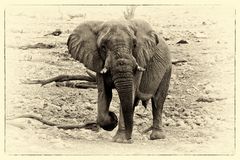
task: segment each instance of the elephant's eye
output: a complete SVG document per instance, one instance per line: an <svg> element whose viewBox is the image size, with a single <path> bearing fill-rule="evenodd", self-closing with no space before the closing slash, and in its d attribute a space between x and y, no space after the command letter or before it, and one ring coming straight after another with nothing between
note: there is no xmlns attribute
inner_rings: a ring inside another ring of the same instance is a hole
<svg viewBox="0 0 240 160"><path fill-rule="evenodd" d="M101 50L104 52L106 52L106 47L103 43L101 46Z"/></svg>
<svg viewBox="0 0 240 160"><path fill-rule="evenodd" d="M133 44L133 48L136 48L136 44Z"/></svg>
<svg viewBox="0 0 240 160"><path fill-rule="evenodd" d="M133 48L136 48L137 44L135 37L133 40Z"/></svg>

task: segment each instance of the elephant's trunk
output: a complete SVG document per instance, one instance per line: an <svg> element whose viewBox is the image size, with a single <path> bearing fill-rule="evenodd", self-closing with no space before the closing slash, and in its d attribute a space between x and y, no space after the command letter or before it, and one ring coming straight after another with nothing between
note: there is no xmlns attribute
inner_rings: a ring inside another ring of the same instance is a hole
<svg viewBox="0 0 240 160"><path fill-rule="evenodd" d="M113 78L115 86L119 96L120 102L122 109L126 134L126 139L131 139L132 132L133 128L133 74L130 72L121 72L113 75Z"/></svg>

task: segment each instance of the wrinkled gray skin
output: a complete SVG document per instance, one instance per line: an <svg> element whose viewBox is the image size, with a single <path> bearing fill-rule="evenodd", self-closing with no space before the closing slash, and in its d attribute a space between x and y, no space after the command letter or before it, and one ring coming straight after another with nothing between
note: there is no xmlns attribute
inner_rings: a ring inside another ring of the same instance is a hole
<svg viewBox="0 0 240 160"><path fill-rule="evenodd" d="M171 73L171 65L170 54L167 46L163 40L158 36L148 23L142 20L132 20L130 21L109 21L105 22L97 21L90 21L79 25L69 37L67 45L68 44L69 53L77 60L84 64L89 69L96 72L98 89L98 108L97 123L105 130L112 130L116 127L118 121L118 130L116 134L113 138L114 142L128 143L132 143L133 117L134 109L140 100L145 107L150 98L152 102L152 109L153 119L152 132L150 136L151 140L164 138L165 136L162 129L162 114L163 106L168 90ZM109 111L109 108L112 97L112 89L116 87L120 101L120 108L119 123L115 114Z"/></svg>

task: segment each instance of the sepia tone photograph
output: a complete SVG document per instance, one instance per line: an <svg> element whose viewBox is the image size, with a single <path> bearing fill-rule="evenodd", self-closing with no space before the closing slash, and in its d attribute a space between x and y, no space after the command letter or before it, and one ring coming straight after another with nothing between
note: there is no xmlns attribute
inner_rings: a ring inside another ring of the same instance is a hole
<svg viewBox="0 0 240 160"><path fill-rule="evenodd" d="M236 13L235 9L218 5L155 5L151 4L137 5L82 5L18 5L8 6L5 10L4 20L5 28L5 112L5 153L12 155L139 155L233 155L236 149L235 102L235 51Z"/></svg>

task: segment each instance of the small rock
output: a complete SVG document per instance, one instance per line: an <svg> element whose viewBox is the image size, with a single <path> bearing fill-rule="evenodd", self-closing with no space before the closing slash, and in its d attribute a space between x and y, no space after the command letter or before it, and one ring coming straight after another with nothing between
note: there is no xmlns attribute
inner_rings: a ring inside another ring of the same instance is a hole
<svg viewBox="0 0 240 160"><path fill-rule="evenodd" d="M219 116L215 119L219 120L223 119Z"/></svg>
<svg viewBox="0 0 240 160"><path fill-rule="evenodd" d="M213 120L214 118L215 120L215 118L212 114L209 118Z"/></svg>
<svg viewBox="0 0 240 160"><path fill-rule="evenodd" d="M203 96L199 97L196 101L199 102L206 102L210 103L215 101L217 99L207 96Z"/></svg>
<svg viewBox="0 0 240 160"><path fill-rule="evenodd" d="M205 93L208 94L212 91L209 90L205 90Z"/></svg>
<svg viewBox="0 0 240 160"><path fill-rule="evenodd" d="M176 124L176 122L170 118L166 120L164 124L167 126L175 126Z"/></svg>
<svg viewBox="0 0 240 160"><path fill-rule="evenodd" d="M92 99L91 98L90 103L95 104L97 103L97 99Z"/></svg>
<svg viewBox="0 0 240 160"><path fill-rule="evenodd" d="M179 116L179 112L175 111L174 111L171 113L175 116Z"/></svg>
<svg viewBox="0 0 240 160"><path fill-rule="evenodd" d="M186 124L192 124L192 120L190 119L185 119L184 122Z"/></svg>
<svg viewBox="0 0 240 160"><path fill-rule="evenodd" d="M186 127L186 124L181 120L179 120L176 124L177 127Z"/></svg>
<svg viewBox="0 0 240 160"><path fill-rule="evenodd" d="M63 109L59 106L55 105L54 106L57 111L61 111Z"/></svg>
<svg viewBox="0 0 240 160"><path fill-rule="evenodd" d="M189 95L190 94L192 90L191 89L187 89L186 91Z"/></svg>
<svg viewBox="0 0 240 160"><path fill-rule="evenodd" d="M166 117L170 117L171 115L169 112L165 111L164 113Z"/></svg>
<svg viewBox="0 0 240 160"><path fill-rule="evenodd" d="M182 112L181 113L185 111L185 108L180 108L179 107L178 112Z"/></svg>
<svg viewBox="0 0 240 160"><path fill-rule="evenodd" d="M203 21L202 24L202 25L206 25L207 23Z"/></svg>
<svg viewBox="0 0 240 160"><path fill-rule="evenodd" d="M175 111L175 108L173 107L169 107L170 112L171 111Z"/></svg>
<svg viewBox="0 0 240 160"><path fill-rule="evenodd" d="M164 40L167 41L171 39L167 37L163 37Z"/></svg>
<svg viewBox="0 0 240 160"><path fill-rule="evenodd" d="M194 121L195 124L199 126L203 123L198 119Z"/></svg>
<svg viewBox="0 0 240 160"><path fill-rule="evenodd" d="M175 103L175 108L179 108L179 104L177 103Z"/></svg>
<svg viewBox="0 0 240 160"><path fill-rule="evenodd" d="M181 40L176 43L177 44L187 44L189 43L185 40Z"/></svg>
<svg viewBox="0 0 240 160"><path fill-rule="evenodd" d="M92 112L93 108L91 106L87 106L86 108L87 110L91 110Z"/></svg>
<svg viewBox="0 0 240 160"><path fill-rule="evenodd" d="M43 108L49 107L48 106L47 102L43 101L42 104Z"/></svg>
<svg viewBox="0 0 240 160"><path fill-rule="evenodd" d="M167 99L172 99L172 97L173 96L169 95L168 94Z"/></svg>
<svg viewBox="0 0 240 160"><path fill-rule="evenodd" d="M183 114L184 116L188 117L190 114L190 112L188 111L184 111Z"/></svg>
<svg viewBox="0 0 240 160"><path fill-rule="evenodd" d="M86 107L90 107L91 105L89 102L85 102L84 104Z"/></svg>

